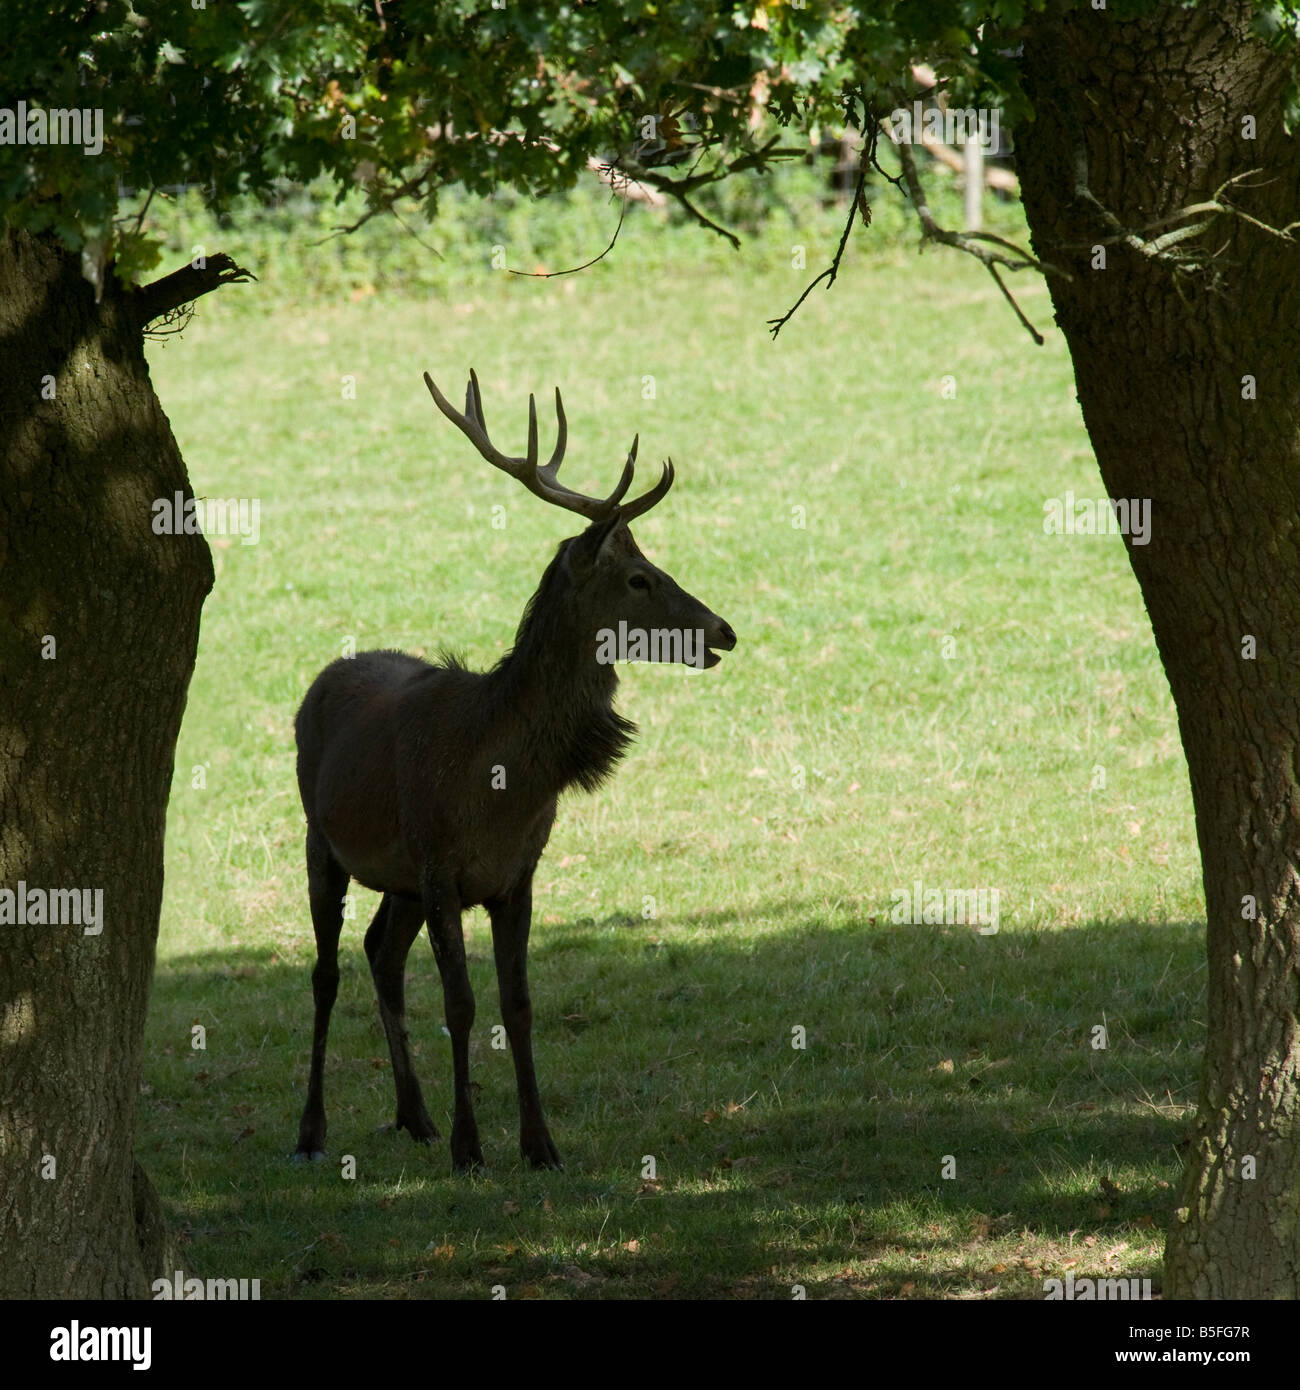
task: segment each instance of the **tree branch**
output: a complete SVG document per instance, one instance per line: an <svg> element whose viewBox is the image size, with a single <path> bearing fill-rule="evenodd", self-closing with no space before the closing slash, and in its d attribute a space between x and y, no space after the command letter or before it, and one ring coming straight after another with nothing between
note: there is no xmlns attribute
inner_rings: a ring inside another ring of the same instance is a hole
<svg viewBox="0 0 1300 1390"><path fill-rule="evenodd" d="M812 291L822 280L826 280L828 289L832 286L838 274L841 262L856 215L861 211L864 227L870 223L870 208L864 197L865 177L870 163L870 142L865 143L859 165L859 172L847 219L831 265L824 270L807 286L791 308L782 316L767 321L774 341L785 325L794 315Z"/></svg>
<svg viewBox="0 0 1300 1390"><path fill-rule="evenodd" d="M802 157L804 151L797 148L776 147L780 136L779 131L761 147L736 157L729 163L723 160L714 168L676 179L645 166L634 160L617 162L611 166L626 177L659 190L677 201L684 211L702 226L727 239L738 250L741 242L736 235L707 216L690 199L689 194L695 189L753 169L763 170L770 160L779 158Z"/></svg>
<svg viewBox="0 0 1300 1390"><path fill-rule="evenodd" d="M129 302L141 328L226 284L255 281L256 277L222 252L207 258L203 268L188 265L147 285L135 288L131 293Z"/></svg>
<svg viewBox="0 0 1300 1390"><path fill-rule="evenodd" d="M1014 271L1033 269L1044 275L1055 274L1067 279L1073 278L1063 269L1038 260L1021 248L1003 238L988 233L974 232L957 232L940 226L931 211L920 180L911 146L905 141L896 145L902 168L902 175L922 227L922 242L931 241L950 246L971 255L987 268L999 289L1037 345L1042 346L1045 340L1029 321L1001 278L999 268ZM984 242L1007 249L1010 255L991 249Z"/></svg>
<svg viewBox="0 0 1300 1390"><path fill-rule="evenodd" d="M641 176L642 181L646 181L675 199L683 209L689 215L702 226L725 238L735 250L740 248L740 240L736 234L712 220L691 202L685 190L676 182L670 179L659 180L651 172Z"/></svg>
<svg viewBox="0 0 1300 1390"><path fill-rule="evenodd" d="M577 273L595 264L609 254L616 243L625 219L629 198L625 195L622 200L619 220L610 241L605 249L597 255L582 264L565 270L549 272L526 272L509 269L509 273L513 275L534 278L552 278Z"/></svg>
<svg viewBox="0 0 1300 1390"><path fill-rule="evenodd" d="M314 245L321 245L340 236L352 234L375 217L386 212L394 212L395 217L394 205L401 198L413 195L420 190L433 172L431 165L383 196L352 223L336 227L329 235L318 240Z"/></svg>
<svg viewBox="0 0 1300 1390"><path fill-rule="evenodd" d="M897 187L899 181L881 168L877 155L877 143L881 127L878 121L872 120L865 96L859 98L863 104L865 130L863 147L859 157L859 172L847 219L832 263L810 283L785 315L767 321L774 340L813 290L822 280L826 280L828 290L836 280L856 214L860 213L864 228L871 223L871 211L864 194L867 172L872 168Z"/></svg>
<svg viewBox="0 0 1300 1390"><path fill-rule="evenodd" d="M1237 218L1266 233L1289 243L1296 242L1293 232L1300 227L1300 221L1293 221L1283 228L1274 227L1250 215L1225 198L1227 190L1262 170L1253 169L1231 177L1217 188L1211 199L1186 206L1141 227L1128 229L1093 193L1088 185L1089 174L1086 151L1081 138L1076 135L1073 154L1075 197L1095 212L1110 234L1093 242L1068 245L1065 249L1080 250L1095 245L1122 245L1150 259L1166 260L1180 273L1203 270L1214 257L1192 248L1171 251L1178 244L1209 229L1217 217ZM1159 236L1148 238L1146 234L1188 218L1206 218L1188 225L1174 228Z"/></svg>

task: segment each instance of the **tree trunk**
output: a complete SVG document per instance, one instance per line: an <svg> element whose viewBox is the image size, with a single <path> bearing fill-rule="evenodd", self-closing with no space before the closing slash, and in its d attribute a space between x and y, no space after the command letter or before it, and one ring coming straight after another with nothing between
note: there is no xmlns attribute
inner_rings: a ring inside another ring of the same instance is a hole
<svg viewBox="0 0 1300 1390"><path fill-rule="evenodd" d="M152 976L162 888L164 827L177 736L196 650L200 609L213 577L203 536L154 534L152 502L190 491L182 458L148 378L138 306L111 281L99 306L74 257L52 242L14 231L0 236L0 601L0 889L23 893L28 922L15 921L16 899L0 897L0 1297L147 1297L149 1282L176 1265L150 1184L132 1157L146 1009ZM93 905L102 891L99 922L54 924L49 917ZM33 890L46 901L46 921L37 923ZM53 891L92 890L61 901Z"/></svg>
<svg viewBox="0 0 1300 1390"><path fill-rule="evenodd" d="M1017 132L1017 162L1036 254L1074 276L1051 281L1056 318L1070 346L1085 421L1109 496L1152 499L1150 544L1126 542L1176 704L1193 794L1207 908L1208 1034L1196 1134L1166 1250L1165 1293L1174 1297L1300 1298L1300 1291L1300 700L1300 247L1237 218L1210 215L1207 231L1168 250L1222 252L1203 273L1121 243L1106 247L1105 269L1095 267L1093 246L1113 234L1096 208L1075 194L1075 153L1084 149L1090 193L1127 228L1141 228L1214 194L1231 176L1263 170L1221 196L1276 228L1300 219L1300 144L1281 127L1285 68L1248 31L1249 6L1231 3L1184 8L1166 4L1134 23L1089 9L1028 22L1024 62L1038 119ZM1202 217L1162 225L1150 237Z"/></svg>

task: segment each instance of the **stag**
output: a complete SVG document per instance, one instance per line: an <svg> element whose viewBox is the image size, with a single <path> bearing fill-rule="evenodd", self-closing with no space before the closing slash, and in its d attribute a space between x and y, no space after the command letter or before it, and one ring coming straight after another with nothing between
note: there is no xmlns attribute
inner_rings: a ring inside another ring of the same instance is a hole
<svg viewBox="0 0 1300 1390"><path fill-rule="evenodd" d="M522 1155L535 1167L560 1167L539 1097L531 1046L532 1015L526 966L534 873L553 826L560 792L575 786L590 792L609 776L637 729L612 708L618 679L606 655L611 631L689 633L696 642L651 643L653 656L712 668L737 641L730 626L643 556L628 525L663 499L675 478L670 459L652 489L624 504L635 471L636 438L615 491L603 499L572 491L556 478L568 441L561 393L556 389L557 443L548 463L539 466L536 406L530 395L527 454L503 455L488 438L477 376L471 372L463 414L423 375L434 401L488 462L515 478L537 497L586 518L587 529L560 544L522 616L513 647L490 672L474 673L450 657L436 665L387 649L332 662L313 682L296 717L297 775L307 821L306 860L317 960L311 977L315 1010L309 1086L295 1157L323 1158L326 1135L323 1076L328 1027L339 979L337 952L348 885L352 879L384 895L363 940L393 1065L397 1125L423 1144L439 1138L412 1067L405 1016L404 968L409 949L425 922L439 973L455 1071L451 1156L457 1172L483 1164L470 1090L468 1062L475 1003L466 966L461 913L481 903L490 916L501 1011L516 1073Z"/></svg>

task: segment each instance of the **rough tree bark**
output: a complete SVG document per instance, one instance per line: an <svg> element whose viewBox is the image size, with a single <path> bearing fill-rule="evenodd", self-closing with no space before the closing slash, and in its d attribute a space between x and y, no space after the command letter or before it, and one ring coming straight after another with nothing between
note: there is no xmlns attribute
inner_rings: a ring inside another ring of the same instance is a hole
<svg viewBox="0 0 1300 1390"><path fill-rule="evenodd" d="M151 1280L177 1267L154 1194L132 1154L145 1017L153 968L162 887L164 822L177 736L196 650L200 610L212 581L210 556L202 535L154 535L152 502L190 491L183 460L150 383L141 331L146 318L204 290L193 276L129 295L111 284L99 306L74 257L23 232L0 234L0 873L0 889L102 889L101 931L88 936L79 925L0 924L0 1297L145 1297ZM219 265L206 278L210 289L225 278Z"/></svg>
<svg viewBox="0 0 1300 1390"><path fill-rule="evenodd" d="M1095 268L1093 247L1115 234L1101 211L1074 191L1081 150L1091 194L1127 228L1140 228L1210 198L1233 176L1263 170L1221 197L1275 228L1300 219L1300 143L1282 129L1283 65L1248 33L1248 5L1161 6L1145 19L1121 24L1105 9L1050 16L1026 25L1024 62L1038 119L1017 134L1017 162L1036 254L1073 274L1050 282L1057 320L1070 346L1083 413L1108 495L1152 499L1151 543L1129 548L1177 709L1194 800L1208 915L1208 1034L1196 1134L1166 1251L1165 1293L1175 1297L1298 1298L1300 1290L1300 611L1300 247L1227 213L1185 218L1138 236L1147 243L1175 225L1209 220L1209 229L1154 256L1123 241L1106 247L1105 269ZM1180 273L1169 253L1195 248L1220 254L1208 274Z"/></svg>

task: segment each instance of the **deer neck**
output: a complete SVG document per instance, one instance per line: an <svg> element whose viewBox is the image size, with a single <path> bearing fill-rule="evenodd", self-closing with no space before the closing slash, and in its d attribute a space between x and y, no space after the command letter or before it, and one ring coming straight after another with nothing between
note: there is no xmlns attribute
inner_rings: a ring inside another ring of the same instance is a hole
<svg viewBox="0 0 1300 1390"><path fill-rule="evenodd" d="M610 774L635 733L635 725L619 716L613 707L618 681L612 665L598 663L595 635L586 636L573 625L533 604L522 621L513 649L490 674L493 702L515 737L515 760L539 795L554 796L573 784L592 791Z"/></svg>

